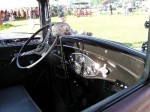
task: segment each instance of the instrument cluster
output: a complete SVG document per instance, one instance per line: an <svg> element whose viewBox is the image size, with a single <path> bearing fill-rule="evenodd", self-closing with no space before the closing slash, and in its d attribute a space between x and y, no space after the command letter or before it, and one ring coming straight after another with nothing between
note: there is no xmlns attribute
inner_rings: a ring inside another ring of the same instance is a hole
<svg viewBox="0 0 150 112"><path fill-rule="evenodd" d="M101 73L103 78L106 78L108 76L109 70L108 71L107 66L106 64L100 65L100 64L96 62L88 56L82 53L72 53L69 57L69 61L70 65L71 65L76 73L84 77L91 77L96 76L100 73Z"/></svg>

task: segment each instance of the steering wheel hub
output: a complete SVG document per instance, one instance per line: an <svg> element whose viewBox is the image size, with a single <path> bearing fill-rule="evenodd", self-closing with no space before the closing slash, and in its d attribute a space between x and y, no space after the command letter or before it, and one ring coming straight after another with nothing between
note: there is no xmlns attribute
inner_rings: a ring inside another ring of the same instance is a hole
<svg viewBox="0 0 150 112"><path fill-rule="evenodd" d="M43 43L41 44L39 44L36 49L36 52L40 52L41 51L45 48L45 44Z"/></svg>

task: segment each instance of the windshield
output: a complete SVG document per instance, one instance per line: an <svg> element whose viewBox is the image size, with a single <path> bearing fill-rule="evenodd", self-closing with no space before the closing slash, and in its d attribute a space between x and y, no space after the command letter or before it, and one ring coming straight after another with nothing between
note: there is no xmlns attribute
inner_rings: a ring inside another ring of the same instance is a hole
<svg viewBox="0 0 150 112"><path fill-rule="evenodd" d="M56 2L51 4L52 14L52 22L64 21L69 24L72 28L74 30L79 32L91 32L93 37L95 37L114 41L125 45L134 49L141 50L141 47L143 43L147 41L147 35L148 31L145 28L144 24L148 19L148 14L149 8L145 1L130 1L126 0L123 2L113 2L113 1L109 3L107 2L98 2L98 0L92 1L94 0L90 0L87 2L74 2L76 1L66 3ZM60 13L64 12L64 16ZM58 9L58 13L57 14L56 9Z"/></svg>
<svg viewBox="0 0 150 112"><path fill-rule="evenodd" d="M28 2L25 0L19 1L21 0L12 0L14 1L10 3L10 1L8 0L1 0L0 9L1 22L0 23L2 25L0 29L0 33L12 33L16 32L25 33L33 33L39 29L40 28L39 13L39 6L37 0L33 0L29 2Z"/></svg>
<svg viewBox="0 0 150 112"><path fill-rule="evenodd" d="M94 0L88 0L85 2L79 2L66 0L66 2L50 0L50 5L49 3L50 8L51 20L53 22L65 22L69 24L73 30L74 31L79 33L86 32L91 33L92 36L98 38L114 41L120 43L137 50L141 51L141 47L143 43L147 41L147 31L144 26L145 21L149 20L148 19L149 6L148 8L149 1L130 1L126 0L122 2L108 2L104 1L102 2L98 2L98 0L92 1ZM1 17L1 25L0 33L8 33L16 32L29 33L33 33L39 29L40 28L39 11L39 6L37 1L35 0L29 1L31 2L26 2L26 0L18 1L20 0L14 0L14 3L10 4L8 0L2 0L1 5L0 3Z"/></svg>

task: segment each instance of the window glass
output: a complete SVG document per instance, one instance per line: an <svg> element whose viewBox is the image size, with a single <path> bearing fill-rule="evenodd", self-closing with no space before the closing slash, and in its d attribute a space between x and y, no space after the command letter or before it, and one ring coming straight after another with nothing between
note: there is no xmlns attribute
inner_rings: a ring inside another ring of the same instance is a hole
<svg viewBox="0 0 150 112"><path fill-rule="evenodd" d="M28 2L25 0L12 0L14 1L10 3L10 1L8 0L1 0L0 9L1 14L1 18L0 22L2 26L1 25L0 33L12 33L16 32L29 33L33 33L39 29L40 28L39 19L39 8L37 0L32 0L29 2Z"/></svg>
<svg viewBox="0 0 150 112"><path fill-rule="evenodd" d="M93 1L94 0L90 0L86 2L78 2L66 0L66 2L55 2L52 0L50 0L52 13L51 12L53 22L64 21L69 24L72 28L74 30L80 32L86 31L88 32L92 32L93 36L99 38L115 41L125 45L134 49L140 50L141 52L141 47L143 43L147 41L147 32L148 32L145 28L144 24L148 19L149 5L148 7L149 2L145 1L123 0L125 1L117 2L114 1L110 2L106 2L105 0L102 2L97 2L97 0Z"/></svg>

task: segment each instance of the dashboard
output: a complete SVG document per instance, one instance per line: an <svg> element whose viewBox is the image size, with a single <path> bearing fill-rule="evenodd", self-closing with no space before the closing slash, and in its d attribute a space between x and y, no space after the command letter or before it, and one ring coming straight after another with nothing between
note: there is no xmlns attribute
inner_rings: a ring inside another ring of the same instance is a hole
<svg viewBox="0 0 150 112"><path fill-rule="evenodd" d="M25 43L32 35L33 34L17 33L1 33L0 36L0 50L1 54L0 56L0 60L6 60L10 61L19 51L20 49ZM31 40L28 44L28 45L25 50L27 51L35 48L36 46L37 45L42 42L40 41L42 40L40 36L41 35L37 35L36 37Z"/></svg>
<svg viewBox="0 0 150 112"><path fill-rule="evenodd" d="M126 88L134 84L141 79L144 68L144 62L142 59L135 56L129 55L125 53L113 50L114 49L108 49L94 45L93 45L88 42L89 43L84 42L84 49L83 49L81 40L79 43L80 43L79 46L75 44L78 42L73 43L73 41L72 40L72 44L68 45L64 45L65 56L70 68L79 76L80 76L86 79L98 79L115 83L115 85L120 87L122 88ZM68 44L69 41L67 41L67 44Z"/></svg>
<svg viewBox="0 0 150 112"><path fill-rule="evenodd" d="M6 34L0 34L0 47L4 47L15 46L20 46L24 45L24 44L29 38L30 36L31 38L32 34L28 34L16 33L10 33ZM29 45L32 45L37 44L41 42L40 37L41 39L40 35L37 35L35 38L30 41Z"/></svg>
<svg viewBox="0 0 150 112"><path fill-rule="evenodd" d="M101 44L96 45L95 43L91 43L88 41L83 41L78 38L75 41L75 38L65 38L63 42L64 52L66 58L64 59L68 62L69 66L77 75L82 77L86 79L101 79L105 81L115 82L118 85L123 88L126 88L131 85L138 81L142 76L144 66L144 62L142 58L139 58L135 56L115 50L111 48L105 48L102 46L100 46ZM10 35L1 34L0 37L0 47L5 47L6 45L6 51L10 50L11 51L1 54L0 58L2 59L7 58L5 59L10 59L15 55L13 54L17 53L20 48L21 47L11 47L14 46L22 46L31 35L21 34L8 34ZM29 44L34 45L38 44L40 41L40 35L32 40L31 40ZM56 50L60 55L60 50ZM4 52L2 48L1 52ZM33 47L35 46L30 46ZM60 47L59 45L58 48Z"/></svg>
<svg viewBox="0 0 150 112"><path fill-rule="evenodd" d="M128 88L132 81L136 81L135 80L128 71L128 74L127 71L123 68L122 68L113 62L109 61L104 58L97 57L92 54L88 53L74 52L69 55L69 64L71 67L75 72L78 75L85 78L86 79L101 79L107 81L113 82L115 85L115 87L125 89L123 88ZM118 74L119 73L121 74Z"/></svg>

